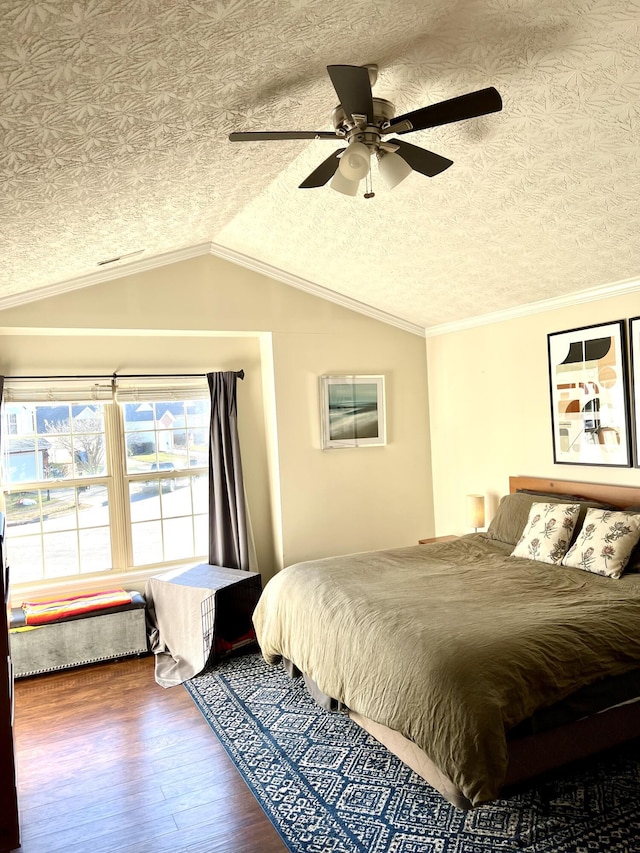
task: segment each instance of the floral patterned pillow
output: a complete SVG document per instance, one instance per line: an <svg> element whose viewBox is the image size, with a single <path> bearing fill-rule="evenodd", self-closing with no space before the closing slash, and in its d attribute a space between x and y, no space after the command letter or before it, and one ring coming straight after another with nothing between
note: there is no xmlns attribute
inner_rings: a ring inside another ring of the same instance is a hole
<svg viewBox="0 0 640 853"><path fill-rule="evenodd" d="M527 522L522 535L511 556L555 564L560 564L568 548L580 509L580 504L544 503L536 502L531 505Z"/></svg>
<svg viewBox="0 0 640 853"><path fill-rule="evenodd" d="M640 538L640 515L631 513L593 509L589 509L587 513L582 527L573 546L568 551L562 560L563 565L574 567L613 578L619 578L623 571L635 546Z"/></svg>

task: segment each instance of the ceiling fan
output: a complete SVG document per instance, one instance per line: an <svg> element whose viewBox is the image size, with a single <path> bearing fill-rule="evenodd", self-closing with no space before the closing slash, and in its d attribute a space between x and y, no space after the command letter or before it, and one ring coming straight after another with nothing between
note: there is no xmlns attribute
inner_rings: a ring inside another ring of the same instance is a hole
<svg viewBox="0 0 640 853"><path fill-rule="evenodd" d="M276 131L234 132L229 135L229 141L264 141L308 139L344 140L348 145L331 154L300 184L299 188L313 188L322 186L331 180L331 188L346 195L356 196L361 179L370 175L371 154L376 154L380 175L390 190L414 170L432 178L452 165L453 161L400 139L382 139L392 134L402 135L499 111L502 107L502 98L495 88L490 87L395 116L395 106L386 99L372 97L372 87L377 79L378 66L372 63L364 66L330 65L327 70L340 102L331 115L334 131ZM366 198L373 197L369 177Z"/></svg>

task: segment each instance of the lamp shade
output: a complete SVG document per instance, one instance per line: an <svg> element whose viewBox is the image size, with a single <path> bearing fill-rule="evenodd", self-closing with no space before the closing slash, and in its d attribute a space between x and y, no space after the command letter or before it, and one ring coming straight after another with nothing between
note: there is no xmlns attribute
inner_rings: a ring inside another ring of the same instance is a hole
<svg viewBox="0 0 640 853"><path fill-rule="evenodd" d="M392 189L408 176L413 170L406 161L396 153L386 153L380 157L378 168L383 181L388 189Z"/></svg>
<svg viewBox="0 0 640 853"><path fill-rule="evenodd" d="M475 494L473 495L467 495L467 523L469 527L473 527L477 532L477 529L483 527L485 523L485 517L484 496Z"/></svg>
<svg viewBox="0 0 640 853"><path fill-rule="evenodd" d="M357 194L360 181L358 180L350 180L344 177L338 168L329 184L332 189L349 196L354 196Z"/></svg>
<svg viewBox="0 0 640 853"><path fill-rule="evenodd" d="M370 152L366 145L360 142L353 142L347 147L339 161L339 170L344 177L351 181L363 179L368 173L370 168Z"/></svg>

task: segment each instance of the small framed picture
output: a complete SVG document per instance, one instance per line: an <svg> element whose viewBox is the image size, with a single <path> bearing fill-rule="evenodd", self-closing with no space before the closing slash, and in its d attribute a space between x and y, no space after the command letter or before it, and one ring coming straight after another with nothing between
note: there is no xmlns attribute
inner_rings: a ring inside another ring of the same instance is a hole
<svg viewBox="0 0 640 853"><path fill-rule="evenodd" d="M631 452L626 351L625 322L622 320L548 334L548 345L554 463L629 467L631 463Z"/></svg>
<svg viewBox="0 0 640 853"><path fill-rule="evenodd" d="M323 449L356 447L386 444L384 375L333 375L320 377L320 393Z"/></svg>

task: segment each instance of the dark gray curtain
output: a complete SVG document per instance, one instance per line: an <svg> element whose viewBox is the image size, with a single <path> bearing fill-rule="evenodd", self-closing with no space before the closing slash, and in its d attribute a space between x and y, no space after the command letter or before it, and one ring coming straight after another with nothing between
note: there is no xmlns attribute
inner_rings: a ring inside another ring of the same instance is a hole
<svg viewBox="0 0 640 853"><path fill-rule="evenodd" d="M209 473L209 564L245 570L249 570L247 523L240 450L237 428L237 379L245 376L242 371L223 371L207 374L211 398Z"/></svg>

